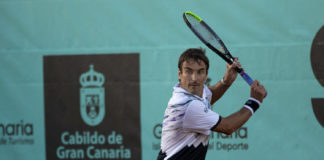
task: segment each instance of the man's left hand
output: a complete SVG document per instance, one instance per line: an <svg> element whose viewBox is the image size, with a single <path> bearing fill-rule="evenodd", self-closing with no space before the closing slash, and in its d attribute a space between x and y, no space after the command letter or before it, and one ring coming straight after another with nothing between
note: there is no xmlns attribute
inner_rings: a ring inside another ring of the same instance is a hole
<svg viewBox="0 0 324 160"><path fill-rule="evenodd" d="M241 65L239 61L238 63L238 58L236 58L238 57L234 58L234 63L230 64L232 65L226 64L226 72L224 76L224 80L223 78L225 84L230 85L234 82L237 77L238 73L235 69L236 67L241 68Z"/></svg>

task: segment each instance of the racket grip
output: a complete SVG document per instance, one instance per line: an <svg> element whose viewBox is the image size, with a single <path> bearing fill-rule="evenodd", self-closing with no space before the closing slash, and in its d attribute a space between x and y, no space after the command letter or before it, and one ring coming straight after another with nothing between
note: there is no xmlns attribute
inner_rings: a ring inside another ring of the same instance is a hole
<svg viewBox="0 0 324 160"><path fill-rule="evenodd" d="M239 72L239 73L246 82L251 86L254 81L247 73L245 73L243 69Z"/></svg>
<svg viewBox="0 0 324 160"><path fill-rule="evenodd" d="M243 69L239 72L239 73L246 82L251 86L254 81L247 73L245 73ZM267 93L266 93L264 97L267 97Z"/></svg>

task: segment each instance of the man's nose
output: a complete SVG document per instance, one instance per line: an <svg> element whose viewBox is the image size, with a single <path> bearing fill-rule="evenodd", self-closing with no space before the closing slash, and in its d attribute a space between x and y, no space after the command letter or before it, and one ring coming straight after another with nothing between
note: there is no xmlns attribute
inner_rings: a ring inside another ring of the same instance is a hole
<svg viewBox="0 0 324 160"><path fill-rule="evenodd" d="M197 73L193 73L192 76L191 76L193 81L196 81L197 79Z"/></svg>

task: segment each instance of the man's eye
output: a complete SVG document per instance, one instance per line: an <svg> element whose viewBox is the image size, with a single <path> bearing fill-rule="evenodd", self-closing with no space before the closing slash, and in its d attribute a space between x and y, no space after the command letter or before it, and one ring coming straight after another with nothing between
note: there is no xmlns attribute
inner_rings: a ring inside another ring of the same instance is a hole
<svg viewBox="0 0 324 160"><path fill-rule="evenodd" d="M201 70L197 73L199 74L203 74L204 72L204 70Z"/></svg>

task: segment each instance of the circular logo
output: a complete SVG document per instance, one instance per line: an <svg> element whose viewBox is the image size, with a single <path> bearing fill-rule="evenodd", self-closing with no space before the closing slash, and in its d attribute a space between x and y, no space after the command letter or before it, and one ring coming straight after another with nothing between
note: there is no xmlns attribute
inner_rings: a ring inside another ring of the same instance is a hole
<svg viewBox="0 0 324 160"><path fill-rule="evenodd" d="M315 76L319 83L324 87L324 40L324 24L317 33L312 43L311 54L310 58L311 60L312 69ZM324 127L324 98L312 98L312 105L314 113L319 123Z"/></svg>

